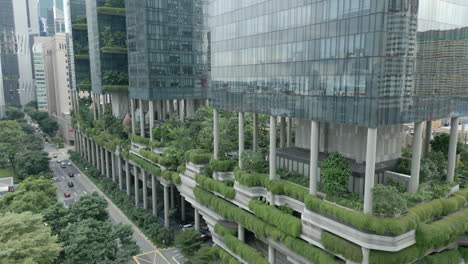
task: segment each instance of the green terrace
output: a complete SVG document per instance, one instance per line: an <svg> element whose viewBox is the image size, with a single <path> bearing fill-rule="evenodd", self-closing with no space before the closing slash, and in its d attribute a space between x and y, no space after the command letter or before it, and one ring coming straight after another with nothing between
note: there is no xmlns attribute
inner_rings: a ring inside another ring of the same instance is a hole
<svg viewBox="0 0 468 264"><path fill-rule="evenodd" d="M97 7L97 12L98 14L109 15L121 16L125 16L125 8L111 7L103 6L99 6L101 7Z"/></svg>
<svg viewBox="0 0 468 264"><path fill-rule="evenodd" d="M201 165L205 171L195 175L194 179L198 186L192 191L198 202L230 221L238 223L257 236L278 241L294 252L315 263L338 263L328 251L355 262L361 262L363 257L361 247L347 240L324 230L321 234L320 240L323 250L300 239L303 229L301 219L296 212L286 206L275 206L253 198L248 204L248 211L232 203L237 195L234 181L220 181L213 178L213 172L225 172L232 173L236 183L245 187L261 187L275 195L287 196L296 200L304 205L304 209L364 232L382 236L397 236L415 230L416 243L397 252L371 250L369 263L390 264L411 263L423 257L432 250L442 248L456 241L468 232L468 191L465 187L464 166L467 156L465 150L461 150L461 163L457 169L459 173L460 191L451 192L452 185L443 183L443 154L437 152L437 147L432 147L435 153L428 156L422 165L422 178L420 190L415 193L407 193L398 183L392 182L386 185L377 185L374 189L374 214L363 214L360 197L346 191L347 182L334 180L349 178L349 166L339 154L330 155L322 168L321 193L316 196L310 194L307 179L293 174L279 171L280 179L271 181L266 172L268 168L265 158L268 132L260 132L260 146L265 146L261 152L245 151L241 157L243 168L238 168L238 157L226 155L230 150L234 150L238 144L235 126L238 120L231 113L221 112L220 119L221 149L223 154L220 160L214 160L212 152L213 128L212 109L204 106L184 122L172 119L156 127L151 132L155 140L128 133L121 138L116 132L109 131L113 125L101 126L94 121L88 120L91 115L84 112L75 114L74 118L78 119L81 131L94 139L97 143L114 150L121 143L124 150L122 156L148 172L176 184L181 184L181 174L191 164ZM265 258L247 245L235 237L235 233L225 227L217 225L214 230L223 240L227 248L250 263L265 263ZM449 256L466 256L466 250L461 246L458 250L439 253ZM430 263L439 257L435 254L421 260ZM125 138L126 136L133 143L141 146L136 152ZM251 140L246 134L246 146L250 146ZM401 162L400 169L404 171L408 165ZM163 149L162 153L155 153L154 149Z"/></svg>
<svg viewBox="0 0 468 264"><path fill-rule="evenodd" d="M87 24L85 23L81 23L79 24L72 24L72 29L75 30L87 30Z"/></svg>

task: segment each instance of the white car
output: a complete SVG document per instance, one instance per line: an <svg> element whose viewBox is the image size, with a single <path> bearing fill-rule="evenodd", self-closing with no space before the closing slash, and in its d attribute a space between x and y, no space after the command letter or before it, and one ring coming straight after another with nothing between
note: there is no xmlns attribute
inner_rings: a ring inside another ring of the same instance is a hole
<svg viewBox="0 0 468 264"><path fill-rule="evenodd" d="M61 159L60 161L58 158L57 163L61 163Z"/></svg>
<svg viewBox="0 0 468 264"><path fill-rule="evenodd" d="M68 166L72 166L71 162L68 162L67 164Z"/></svg>
<svg viewBox="0 0 468 264"><path fill-rule="evenodd" d="M194 229L194 226L191 224L185 224L187 225L183 225L182 228L183 231L192 230Z"/></svg>

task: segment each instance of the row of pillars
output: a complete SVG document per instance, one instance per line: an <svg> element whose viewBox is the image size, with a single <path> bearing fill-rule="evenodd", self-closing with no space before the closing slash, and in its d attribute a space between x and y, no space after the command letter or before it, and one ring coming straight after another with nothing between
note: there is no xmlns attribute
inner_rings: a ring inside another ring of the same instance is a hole
<svg viewBox="0 0 468 264"><path fill-rule="evenodd" d="M171 100L147 101L139 99L130 99L130 108L132 119L131 123L132 133L136 135L136 112L138 107L140 119L139 125L140 127L140 136L145 137L145 103L147 102L148 106L148 110L146 114L148 115L150 132L150 139L153 140L153 136L151 132L154 126L154 120L165 120L172 117L177 115L183 122L187 116L193 114L195 111L195 100Z"/></svg>
<svg viewBox="0 0 468 264"><path fill-rule="evenodd" d="M118 183L120 189L124 190L123 179L123 174L122 161L119 148L118 147L115 153L107 150L101 146L96 145L93 141L78 132L77 134L77 151L95 167L100 170L103 176L110 178L116 183ZM151 176L151 188L152 210L153 215L157 218L157 178L146 172L137 166L133 165L133 175L135 202L136 207L140 206L140 201L143 200L143 209L148 210L148 176ZM164 189L164 222L166 227L169 227L170 222L169 211L175 207L175 187L163 185ZM128 160L124 160L125 168L125 183L127 195L131 196L131 165ZM185 211L185 200L183 196L181 196L181 213L182 221L185 221L186 216ZM142 194L140 194L139 181L140 183L139 175L141 175L142 183Z"/></svg>

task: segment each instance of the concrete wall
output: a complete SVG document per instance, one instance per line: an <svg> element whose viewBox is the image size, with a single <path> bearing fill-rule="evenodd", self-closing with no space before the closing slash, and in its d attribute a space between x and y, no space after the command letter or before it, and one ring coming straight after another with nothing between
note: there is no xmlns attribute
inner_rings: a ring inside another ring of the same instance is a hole
<svg viewBox="0 0 468 264"><path fill-rule="evenodd" d="M129 113L129 100L128 93L124 93L118 92L120 93L111 93L111 97L112 111L114 116L121 119L124 118L127 113Z"/></svg>
<svg viewBox="0 0 468 264"><path fill-rule="evenodd" d="M365 163L367 135L367 127L362 127L340 124L326 123L320 122L320 139L319 144L320 152L328 153L335 152L339 152L346 157L354 160L358 163ZM377 142L377 153L376 162L386 161L396 159L401 156L401 137L402 125L396 125L381 127L378 129ZM297 119L295 147L310 149L310 120Z"/></svg>

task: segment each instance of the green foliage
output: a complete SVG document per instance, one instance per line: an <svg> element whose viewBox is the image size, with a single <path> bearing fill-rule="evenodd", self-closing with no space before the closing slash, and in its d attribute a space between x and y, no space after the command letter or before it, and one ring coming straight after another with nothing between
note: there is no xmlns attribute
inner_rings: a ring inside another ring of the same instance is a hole
<svg viewBox="0 0 468 264"><path fill-rule="evenodd" d="M108 204L107 201L96 193L92 193L94 194L81 196L78 201L70 205L70 210L72 214L76 216L79 220L91 218L100 221L105 221L109 219L109 215L106 209Z"/></svg>
<svg viewBox="0 0 468 264"><path fill-rule="evenodd" d="M214 228L215 232L220 235L223 236L228 235L237 236L237 228L233 228L227 227L221 224L216 224Z"/></svg>
<svg viewBox="0 0 468 264"><path fill-rule="evenodd" d="M124 72L112 71L104 71L102 77L104 86L110 86L106 88L110 91L124 91L128 90L128 73ZM119 90L122 88L124 90Z"/></svg>
<svg viewBox="0 0 468 264"><path fill-rule="evenodd" d="M231 235L225 235L224 237L224 241L227 247L231 250L249 263L264 264L268 264L268 261L260 253L241 241L235 237Z"/></svg>
<svg viewBox="0 0 468 264"><path fill-rule="evenodd" d="M288 214L283 213L282 211L266 204L260 201L254 200L249 201L249 208L255 215L269 223L272 224L285 233L295 237L297 237L302 233L302 228L301 219Z"/></svg>
<svg viewBox="0 0 468 264"><path fill-rule="evenodd" d="M385 184L387 185L395 187L398 191L398 192L403 193L406 191L406 186L400 182L392 179L391 179Z"/></svg>
<svg viewBox="0 0 468 264"><path fill-rule="evenodd" d="M426 250L420 248L416 245L413 245L397 252L389 252L385 251L371 250L370 255L370 264L394 264L411 263L421 257L425 254Z"/></svg>
<svg viewBox="0 0 468 264"><path fill-rule="evenodd" d="M20 184L16 192L5 194L0 200L0 211L5 212L7 211L12 212L21 213L27 211L38 213L51 206L57 201L56 194L56 187L52 181L44 176L28 177Z"/></svg>
<svg viewBox="0 0 468 264"><path fill-rule="evenodd" d="M204 264L211 263L211 262L214 258L214 253L215 255L214 248L210 247L201 247L201 248L192 255L191 255L189 259L184 262L184 264Z"/></svg>
<svg viewBox="0 0 468 264"><path fill-rule="evenodd" d="M264 174L256 173L248 173L242 170L238 169L237 169L235 170L234 171L234 175L237 182L248 187L260 186L267 187L269 186L269 179L268 175Z"/></svg>
<svg viewBox="0 0 468 264"><path fill-rule="evenodd" d="M50 227L46 226L42 221L42 216L38 214L34 214L30 212L24 212L19 214L6 212L5 214L0 214L0 264L19 263L25 263L48 264L53 263L58 256L61 249L57 241L57 237L51 235Z"/></svg>
<svg viewBox="0 0 468 264"><path fill-rule="evenodd" d="M182 253L186 256L191 256L199 249L201 244L200 235L198 231L196 230L189 230L187 231L183 231L177 234L175 238L175 243L178 248L181 249Z"/></svg>
<svg viewBox="0 0 468 264"><path fill-rule="evenodd" d="M132 238L133 231L129 225L118 224L114 225L109 221L99 221L92 218L68 225L63 231L60 236L64 249L65 258L63 264L70 264L106 263L128 263L130 257L138 252L138 248L135 242Z"/></svg>
<svg viewBox="0 0 468 264"><path fill-rule="evenodd" d="M319 213L337 218L346 223L355 227L375 232L378 234L388 234L399 235L416 228L419 223L426 221L435 217L439 217L445 215L450 212L463 208L468 196L468 189L464 189L456 193L454 197L447 199L436 199L409 209L408 214L404 216L396 218L387 218L377 217L357 212L351 211L347 209L335 206L331 204L321 200L317 197L312 195L307 195L305 199L305 204L308 209Z"/></svg>
<svg viewBox="0 0 468 264"><path fill-rule="evenodd" d="M438 248L446 245L454 241L468 231L468 208L447 216L442 219L428 224L422 223L419 224L416 230L416 240L418 245L424 246L428 248Z"/></svg>
<svg viewBox="0 0 468 264"><path fill-rule="evenodd" d="M234 199L236 192L234 188L226 186L226 185L221 182L205 176L201 174L196 174L195 177L195 181L203 188L211 191L216 192L224 196L225 198L230 199Z"/></svg>
<svg viewBox="0 0 468 264"><path fill-rule="evenodd" d="M103 91L108 93L117 92L128 92L128 85L103 85L102 88Z"/></svg>
<svg viewBox="0 0 468 264"><path fill-rule="evenodd" d="M11 107L11 106L6 108L6 120L15 120L22 119L24 117L24 113L20 109L16 107Z"/></svg>
<svg viewBox="0 0 468 264"><path fill-rule="evenodd" d="M185 153L185 161L187 162L191 162L194 164L205 164L209 163L210 159L212 158L212 154L211 153L207 153L203 150L197 149L193 149L195 150L190 150Z"/></svg>
<svg viewBox="0 0 468 264"><path fill-rule="evenodd" d="M84 14L76 16L74 23L75 24L86 24L87 22L86 14Z"/></svg>
<svg viewBox="0 0 468 264"><path fill-rule="evenodd" d="M129 135L129 139L133 142L147 146L150 144L150 140L149 138L145 138L134 134L130 134L132 135Z"/></svg>
<svg viewBox="0 0 468 264"><path fill-rule="evenodd" d="M46 118L39 121L38 122L39 126L43 132L47 133L50 136L55 136L55 135L58 130L58 125L57 121L49 117Z"/></svg>
<svg viewBox="0 0 468 264"><path fill-rule="evenodd" d="M459 264L460 262L461 256L457 249L450 249L452 250L448 250L430 255L424 258L419 264L442 264L440 263L449 264Z"/></svg>
<svg viewBox="0 0 468 264"><path fill-rule="evenodd" d="M260 219L254 215L249 213L235 205L208 192L197 186L193 191L197 201L206 206L211 208L221 215L229 220L236 222L257 235L263 237L270 237L285 244L290 249L314 263L337 263L329 254L297 238L288 235L272 225Z"/></svg>
<svg viewBox="0 0 468 264"><path fill-rule="evenodd" d="M432 152L442 152L447 158L448 154L450 137L450 135L446 133L442 133L434 136L433 140L430 141L431 148ZM458 141L457 146L457 154L460 154L460 151L463 147L462 143Z"/></svg>
<svg viewBox="0 0 468 264"><path fill-rule="evenodd" d="M241 264L241 262L240 262L231 255L224 250L218 246L214 246L213 249L214 253L221 261L221 263L226 264Z"/></svg>
<svg viewBox="0 0 468 264"><path fill-rule="evenodd" d="M17 154L21 152L23 149L22 139L24 138L24 132L22 132L20 125L15 121L0 121L0 159L4 159L9 161L11 167L16 176L17 173L16 168L16 158Z"/></svg>
<svg viewBox="0 0 468 264"><path fill-rule="evenodd" d="M158 126L154 127L152 132L154 138L162 141L163 140L174 140L173 135L174 137L173 131L175 128L173 124L171 123L165 123Z"/></svg>
<svg viewBox="0 0 468 264"><path fill-rule="evenodd" d="M460 254L463 258L466 263L468 260L468 248L463 246L460 246L458 249L458 250Z"/></svg>
<svg viewBox="0 0 468 264"><path fill-rule="evenodd" d="M352 173L350 169L349 161L340 154L336 152L330 154L322 163L321 168L321 172L322 186L325 192L334 194L339 193L345 193L347 190L349 177L350 177Z"/></svg>
<svg viewBox="0 0 468 264"><path fill-rule="evenodd" d="M168 158L161 155L157 154L150 150L142 149L139 153L144 157L152 161L153 162L165 167L171 166L175 165L175 164L174 160L169 160Z"/></svg>
<svg viewBox="0 0 468 264"><path fill-rule="evenodd" d="M361 247L357 245L342 238L325 231L323 231L321 235L321 244L329 251L341 255L347 259L357 263L361 263L363 258L362 253Z"/></svg>
<svg viewBox="0 0 468 264"><path fill-rule="evenodd" d="M270 181L268 185L267 184L267 189L271 191L273 194L282 195L288 196L296 199L300 201L304 201L305 197L305 196L309 194L309 190L308 189L298 185L289 182L284 180L279 180L275 181Z"/></svg>
<svg viewBox="0 0 468 264"><path fill-rule="evenodd" d="M20 176L21 181L28 175L36 175L49 172L49 163L50 159L48 156L48 154L42 151L26 151L28 152L23 152L19 154L16 160L18 164L21 164L18 169L18 173Z"/></svg>
<svg viewBox="0 0 468 264"><path fill-rule="evenodd" d="M161 247L170 244L169 231L158 223L156 219L151 215L150 215L142 208L135 207L134 202L129 199L125 192L122 192L115 184L112 180L108 178L100 177L100 172L92 167L90 163L80 157L78 153L72 151L70 154L70 158L78 168L80 168L90 179L92 181L108 196L136 226L156 245ZM121 156L126 156L124 151Z"/></svg>
<svg viewBox="0 0 468 264"><path fill-rule="evenodd" d="M253 173L263 173L267 172L267 163L265 159L265 157L261 152L245 151L242 154L241 158L243 166L243 170Z"/></svg>
<svg viewBox="0 0 468 264"><path fill-rule="evenodd" d="M432 151L425 155L421 161L420 176L420 182L437 181L445 181L446 175L445 171L447 168L447 157L441 152L436 152Z"/></svg>
<svg viewBox="0 0 468 264"><path fill-rule="evenodd" d="M406 201L396 187L391 186L387 185L382 185L378 184L372 189L374 199L373 200L373 204L374 212L380 214L389 215L393 215L401 213L407 210L407 203Z"/></svg>
<svg viewBox="0 0 468 264"><path fill-rule="evenodd" d="M276 171L280 178L286 181L294 183L308 188L310 184L310 183L309 179L305 177L305 176L298 173L288 171L284 169L280 169Z"/></svg>
<svg viewBox="0 0 468 264"><path fill-rule="evenodd" d="M212 159L211 161L210 159L210 166L213 172L226 172L233 171L236 165L237 165L237 161L235 160L216 160Z"/></svg>
<svg viewBox="0 0 468 264"><path fill-rule="evenodd" d="M395 171L395 172L403 174L410 175L411 173L410 164L410 160L402 158L398 160L397 168L396 166Z"/></svg>
<svg viewBox="0 0 468 264"><path fill-rule="evenodd" d="M125 1L123 0L105 0L104 6L108 7L112 7L123 8L125 7Z"/></svg>

